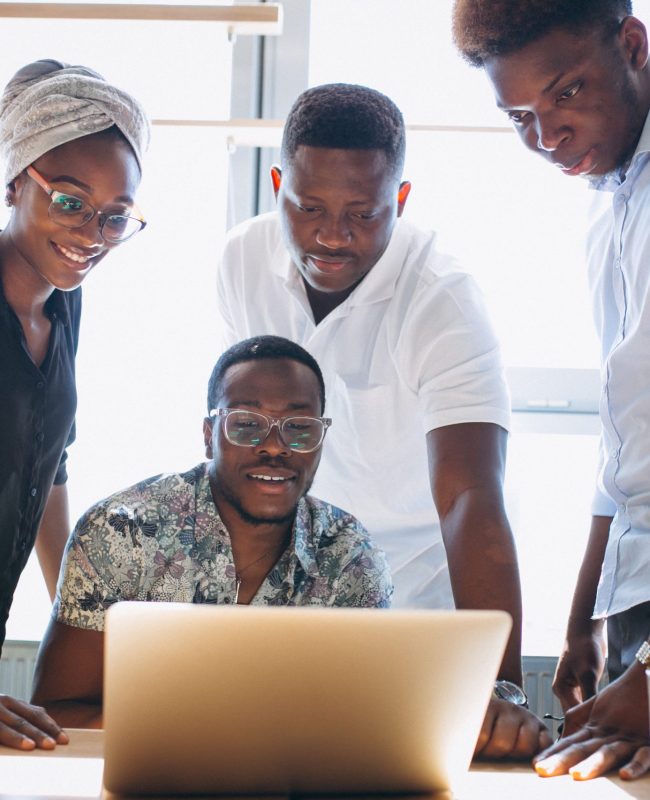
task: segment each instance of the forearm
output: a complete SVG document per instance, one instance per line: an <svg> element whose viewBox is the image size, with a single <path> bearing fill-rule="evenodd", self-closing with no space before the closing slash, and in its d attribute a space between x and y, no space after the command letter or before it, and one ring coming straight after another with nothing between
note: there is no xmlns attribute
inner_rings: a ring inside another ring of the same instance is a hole
<svg viewBox="0 0 650 800"><path fill-rule="evenodd" d="M591 634L594 629L602 627L602 621L591 621L596 598L597 588L599 581L611 523L611 517L593 516L588 541L576 584L567 629L567 635Z"/></svg>
<svg viewBox="0 0 650 800"><path fill-rule="evenodd" d="M69 520L68 497L66 484L52 486L41 522L35 544L36 551L50 598L54 600L59 572L63 554L69 533Z"/></svg>
<svg viewBox="0 0 650 800"><path fill-rule="evenodd" d="M521 657L521 633L522 611L520 582L515 545L500 499L500 492L481 489L471 489L461 494L441 521L442 531L448 560L450 576L456 607L468 609L503 609L512 616L513 626L498 677L522 684Z"/></svg>
<svg viewBox="0 0 650 800"><path fill-rule="evenodd" d="M96 728L102 726L103 660L103 632L77 628L52 620L43 637L34 669L33 694L31 702L45 707L63 725L71 727Z"/></svg>

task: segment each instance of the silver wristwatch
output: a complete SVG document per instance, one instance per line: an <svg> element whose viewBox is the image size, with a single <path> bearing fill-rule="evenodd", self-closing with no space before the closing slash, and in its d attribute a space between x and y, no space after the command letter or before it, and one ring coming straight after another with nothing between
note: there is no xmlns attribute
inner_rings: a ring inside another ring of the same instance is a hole
<svg viewBox="0 0 650 800"><path fill-rule="evenodd" d="M497 680L494 685L493 696L497 698L501 699L522 707L528 708L528 699L526 693L521 687L514 683L506 680Z"/></svg>

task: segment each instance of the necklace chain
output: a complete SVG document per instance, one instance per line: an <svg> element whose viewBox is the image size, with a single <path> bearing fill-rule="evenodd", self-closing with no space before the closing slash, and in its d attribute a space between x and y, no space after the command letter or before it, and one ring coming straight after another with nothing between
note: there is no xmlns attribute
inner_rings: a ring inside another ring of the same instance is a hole
<svg viewBox="0 0 650 800"><path fill-rule="evenodd" d="M239 593L242 580L242 576L247 570L261 561L273 551L273 547L261 553L261 555L241 569L235 571L235 577L236 583L234 604L238 604Z"/></svg>
<svg viewBox="0 0 650 800"><path fill-rule="evenodd" d="M236 568L236 576L240 581L242 575L251 567L258 563L272 552L273 548L270 548L262 553L262 554L253 561L248 564L243 568L238 570Z"/></svg>

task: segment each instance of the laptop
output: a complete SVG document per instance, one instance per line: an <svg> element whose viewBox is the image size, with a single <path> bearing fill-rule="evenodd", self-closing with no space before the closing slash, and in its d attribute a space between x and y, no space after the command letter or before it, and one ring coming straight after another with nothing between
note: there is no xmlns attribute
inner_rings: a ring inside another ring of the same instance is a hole
<svg viewBox="0 0 650 800"><path fill-rule="evenodd" d="M423 792L447 790L468 768L512 622L506 612L350 609L295 607L215 606L153 602L119 602L107 614L104 681L105 788L121 794L293 794Z"/></svg>

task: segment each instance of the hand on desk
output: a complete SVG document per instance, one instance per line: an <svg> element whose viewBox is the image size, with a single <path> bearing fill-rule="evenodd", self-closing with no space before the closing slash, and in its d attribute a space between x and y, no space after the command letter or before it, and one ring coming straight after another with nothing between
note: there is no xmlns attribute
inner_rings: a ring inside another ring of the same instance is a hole
<svg viewBox="0 0 650 800"><path fill-rule="evenodd" d="M476 746L475 755L484 758L529 758L551 744L552 740L550 733L541 721L527 709L504 700L492 698L489 705Z"/></svg>
<svg viewBox="0 0 650 800"><path fill-rule="evenodd" d="M648 701L645 673L641 665L636 662L618 679L593 697L567 711L563 738L534 759L535 770L543 777L549 777L569 772L575 780L585 780L599 776L618 766L620 778L630 780L639 777L650 770L650 751Z"/></svg>
<svg viewBox="0 0 650 800"><path fill-rule="evenodd" d="M44 749L52 749L58 744L67 744L69 740L67 735L52 718L48 716L44 709L16 699L6 695L0 695L0 744L17 749L26 750L31 750L37 747Z"/></svg>

